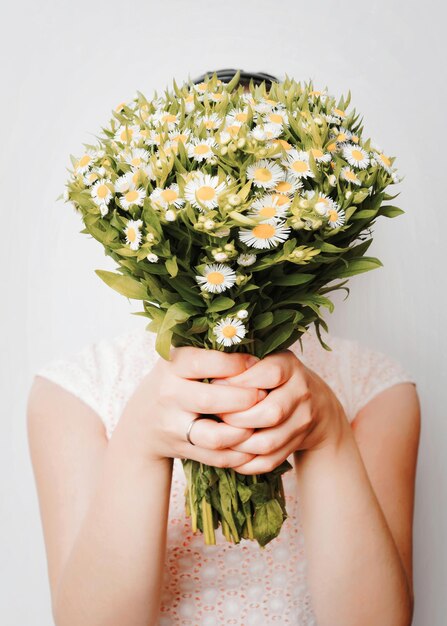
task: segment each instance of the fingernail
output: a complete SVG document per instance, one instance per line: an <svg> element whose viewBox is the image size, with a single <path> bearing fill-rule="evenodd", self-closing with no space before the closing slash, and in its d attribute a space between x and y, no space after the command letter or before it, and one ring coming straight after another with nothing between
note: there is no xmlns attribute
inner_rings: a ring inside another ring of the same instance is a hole
<svg viewBox="0 0 447 626"><path fill-rule="evenodd" d="M247 369L252 366L260 360L259 357L253 356L255 355L251 355L246 359Z"/></svg>

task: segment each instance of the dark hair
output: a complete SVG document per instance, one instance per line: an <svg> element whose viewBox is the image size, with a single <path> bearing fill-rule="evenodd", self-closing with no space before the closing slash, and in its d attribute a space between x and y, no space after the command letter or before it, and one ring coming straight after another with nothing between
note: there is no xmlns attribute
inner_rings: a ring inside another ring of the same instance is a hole
<svg viewBox="0 0 447 626"><path fill-rule="evenodd" d="M221 69L206 72L192 81L194 84L198 84L204 81L208 77L209 77L215 73L220 80L225 83L230 82L237 72L240 71L239 83L245 86L248 86L251 79L256 86L264 82L269 90L273 82L281 82L280 79L272 75L262 72L245 72L244 70L228 69Z"/></svg>

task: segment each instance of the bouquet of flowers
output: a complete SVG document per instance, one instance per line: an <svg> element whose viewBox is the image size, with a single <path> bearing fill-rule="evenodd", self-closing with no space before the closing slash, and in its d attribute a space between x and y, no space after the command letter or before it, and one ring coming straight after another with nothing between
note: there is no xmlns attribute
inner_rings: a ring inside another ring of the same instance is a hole
<svg viewBox="0 0 447 626"><path fill-rule="evenodd" d="M395 217L404 211L385 202L395 197L386 193L384 188L401 180L393 166L394 159L363 135L361 121L355 111L347 112L352 94L337 100L325 90L315 90L311 81L302 84L289 77L266 90L265 82L244 91L237 73L230 83L222 83L215 74L198 86L188 81L148 100L141 92L115 108L96 145L83 144L86 151L79 157L71 157L72 167L63 196L81 214L85 232L100 242L119 267L116 272L95 270L105 283L128 298L141 300L143 310L137 313L150 319L147 329L157 333L156 350L165 360L170 358L170 346L193 346L209 349L249 352L261 358L274 351L292 346L313 323L320 343L328 351L319 326L329 331L320 308L334 309L328 293L345 287L348 277L382 266L378 259L365 255L371 242L371 225L378 216ZM215 529L221 524L225 539L238 543L243 538L257 541L262 548L278 534L287 516L281 474L293 468L287 460L270 473L249 476L182 458L187 481L184 503L194 531L202 530L207 544L215 543Z"/></svg>

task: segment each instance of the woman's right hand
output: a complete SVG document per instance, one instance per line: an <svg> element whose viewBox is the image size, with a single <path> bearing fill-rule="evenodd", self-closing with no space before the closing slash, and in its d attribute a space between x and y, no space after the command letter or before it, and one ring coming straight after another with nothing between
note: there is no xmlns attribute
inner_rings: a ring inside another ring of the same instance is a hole
<svg viewBox="0 0 447 626"><path fill-rule="evenodd" d="M202 414L212 414L246 410L264 398L268 392L263 390L223 386L201 382L203 378L215 379L233 376L243 372L256 362L258 358L242 353L230 353L186 346L171 349L171 361L160 358L150 372L144 376L125 408L111 439L125 439L126 447L149 459L184 458L195 460L214 467L235 467L251 460L255 455L228 449L244 441L253 434L254 428L239 428L204 417L195 422L189 435L193 445L186 440L186 433L191 421Z"/></svg>

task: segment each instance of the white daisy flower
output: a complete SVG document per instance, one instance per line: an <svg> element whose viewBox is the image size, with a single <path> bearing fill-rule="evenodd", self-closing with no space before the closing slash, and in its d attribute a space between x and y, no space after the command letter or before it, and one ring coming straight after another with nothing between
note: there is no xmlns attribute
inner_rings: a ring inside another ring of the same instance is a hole
<svg viewBox="0 0 447 626"><path fill-rule="evenodd" d="M392 173L391 163L391 159L383 153L376 153L375 152L374 157L378 164L386 171L390 174Z"/></svg>
<svg viewBox="0 0 447 626"><path fill-rule="evenodd" d="M343 127L338 127L340 128L336 128L332 129L336 132L331 133L331 138L336 139L334 140L338 143L344 143L349 141L352 137L352 133L347 129Z"/></svg>
<svg viewBox="0 0 447 626"><path fill-rule="evenodd" d="M202 275L198 275L195 277L197 281L205 291L212 293L220 293L233 286L236 281L236 273L227 265L220 263L206 265Z"/></svg>
<svg viewBox="0 0 447 626"><path fill-rule="evenodd" d="M203 139L195 138L188 144L187 151L189 157L194 159L199 162L204 160L208 160L214 157L213 147L216 147L217 144L213 137L206 138L208 139Z"/></svg>
<svg viewBox="0 0 447 626"><path fill-rule="evenodd" d="M311 148L310 151L314 158L317 163L327 163L331 160L332 156L329 152L324 152L322 149L318 148Z"/></svg>
<svg viewBox="0 0 447 626"><path fill-rule="evenodd" d="M239 255L237 259L237 263L242 266L246 267L250 266L255 263L257 258L255 254L247 254L243 253Z"/></svg>
<svg viewBox="0 0 447 626"><path fill-rule="evenodd" d="M277 164L273 161L270 161L266 159L262 159L247 167L247 178L254 181L253 182L257 187L261 187L265 189L270 189L276 185L284 176L284 170Z"/></svg>
<svg viewBox="0 0 447 626"><path fill-rule="evenodd" d="M132 178L132 172L126 172L128 173L122 175L118 178L116 179L115 184L115 190L120 193L124 193L124 192L128 191L133 183Z"/></svg>
<svg viewBox="0 0 447 626"><path fill-rule="evenodd" d="M232 126L230 125L236 124L241 125L247 122L248 118L248 110L246 106L243 110L242 108L235 109L229 113L227 115L225 119L226 124Z"/></svg>
<svg viewBox="0 0 447 626"><path fill-rule="evenodd" d="M332 114L340 119L344 119L346 116L346 112L338 108L334 108L331 112Z"/></svg>
<svg viewBox="0 0 447 626"><path fill-rule="evenodd" d="M141 242L142 236L141 232L142 220L128 220L127 224L124 231L126 238L126 242L132 250L137 250Z"/></svg>
<svg viewBox="0 0 447 626"><path fill-rule="evenodd" d="M139 167L143 165L148 163L150 156L147 150L140 148L134 148L132 151L123 153L121 156L123 156L125 161L133 167Z"/></svg>
<svg viewBox="0 0 447 626"><path fill-rule="evenodd" d="M196 171L195 175L185 186L184 192L186 200L190 202L195 207L201 210L205 207L207 209L211 209L218 206L218 196L226 189L226 183L224 182L219 183L219 178L216 176L211 176L200 171Z"/></svg>
<svg viewBox="0 0 447 626"><path fill-rule="evenodd" d="M94 150L87 150L84 155L79 158L74 167L75 173L78 174L83 174L93 166L97 157L97 152Z"/></svg>
<svg viewBox="0 0 447 626"><path fill-rule="evenodd" d="M239 239L248 246L251 246L258 249L268 249L277 245L283 242L287 239L291 229L289 227L285 226L283 221L279 221L275 223L269 223L263 222L251 228L247 229L243 228L239 229Z"/></svg>
<svg viewBox="0 0 447 626"><path fill-rule="evenodd" d="M280 129L284 125L289 126L289 121L287 111L279 109L273 109L267 113L264 113L262 116L265 122L273 124L280 126Z"/></svg>
<svg viewBox="0 0 447 626"><path fill-rule="evenodd" d="M328 220L328 225L333 228L337 228L345 223L345 213L343 209L338 207L329 209L327 214Z"/></svg>
<svg viewBox="0 0 447 626"><path fill-rule="evenodd" d="M227 253L223 252L217 252L213 253L213 255L214 259L218 262L223 262L228 260L228 256Z"/></svg>
<svg viewBox="0 0 447 626"><path fill-rule="evenodd" d="M127 209L132 205L142 206L146 195L144 188L138 188L131 186L132 187L119 198L119 203L122 208Z"/></svg>
<svg viewBox="0 0 447 626"><path fill-rule="evenodd" d="M249 131L248 135L253 137L259 141L263 141L270 140L274 139L280 136L282 132L281 126L271 123L266 123L264 124L258 124Z"/></svg>
<svg viewBox="0 0 447 626"><path fill-rule="evenodd" d="M240 342L245 335L247 331L245 326L238 318L226 317L218 322L213 329L217 342L227 347Z"/></svg>
<svg viewBox="0 0 447 626"><path fill-rule="evenodd" d="M209 131L215 130L215 129L219 128L222 122L222 118L216 113L212 113L211 115L201 115L196 118L197 127L200 127L202 123L204 124L206 129Z"/></svg>
<svg viewBox="0 0 447 626"><path fill-rule="evenodd" d="M314 190L306 190L303 195L309 199L315 199L315 203L314 208L316 212L320 215L327 215L328 211L332 208L337 208L338 206L336 202L331 198L325 194L321 192L317 192Z"/></svg>
<svg viewBox="0 0 447 626"><path fill-rule="evenodd" d="M278 218L286 218L288 209L290 206L290 201L286 196L282 196L278 194L269 194L255 200L251 205L249 215L264 218L264 221L276 220ZM281 200L286 200L286 202L281 202Z"/></svg>
<svg viewBox="0 0 447 626"><path fill-rule="evenodd" d="M244 309L240 309L236 314L237 318L240 319L246 319L248 316L248 311Z"/></svg>
<svg viewBox="0 0 447 626"><path fill-rule="evenodd" d="M290 195L294 195L297 191L303 187L303 182L291 174L287 172L285 179L279 181L273 189L274 192L281 194Z"/></svg>
<svg viewBox="0 0 447 626"><path fill-rule="evenodd" d="M101 176L97 170L93 169L89 171L83 176L83 182L85 186L89 187L91 186L101 178Z"/></svg>
<svg viewBox="0 0 447 626"><path fill-rule="evenodd" d="M343 156L348 162L352 166L361 169L365 169L369 164L370 160L368 155L366 151L361 147L355 144L347 144L343 147L342 152Z"/></svg>
<svg viewBox="0 0 447 626"><path fill-rule="evenodd" d="M159 257L154 253L149 253L146 257L149 262L154 263L158 261L159 259Z"/></svg>
<svg viewBox="0 0 447 626"><path fill-rule="evenodd" d="M162 126L166 124L169 130L173 130L179 123L179 119L178 114L171 113L167 111L163 110L156 110L152 116L152 123L156 126Z"/></svg>
<svg viewBox="0 0 447 626"><path fill-rule="evenodd" d="M148 135L146 138L146 142L148 145L159 146L164 142L166 138L166 134L160 130L156 130L152 129L153 130L150 130Z"/></svg>
<svg viewBox="0 0 447 626"><path fill-rule="evenodd" d="M346 181L355 185L360 186L361 182L356 173L348 166L345 166L341 169L340 174L341 178Z"/></svg>
<svg viewBox="0 0 447 626"><path fill-rule="evenodd" d="M186 113L190 113L195 110L196 107L193 93L189 93L184 99L185 105L185 109ZM202 99L199 95L198 98L200 100Z"/></svg>
<svg viewBox="0 0 447 626"><path fill-rule="evenodd" d="M176 130L170 131L168 134L169 140L176 143L182 142L184 145L190 138L191 134L191 130L186 128L179 132Z"/></svg>
<svg viewBox="0 0 447 626"><path fill-rule="evenodd" d="M174 210L170 209L167 209L165 213L165 218L168 222L172 222L176 220L177 216L176 212Z"/></svg>
<svg viewBox="0 0 447 626"><path fill-rule="evenodd" d="M120 143L127 144L133 144L138 142L142 137L140 128L136 125L132 125L128 126L121 125L115 133L115 141Z"/></svg>
<svg viewBox="0 0 447 626"><path fill-rule="evenodd" d="M149 197L152 202L162 208L167 209L171 205L176 206L174 207L179 208L185 204L184 199L180 197L179 189L178 184L174 183L169 186L164 188L156 187L152 192Z"/></svg>
<svg viewBox="0 0 447 626"><path fill-rule="evenodd" d="M232 135L227 131L224 130L217 134L217 137L219 144L223 145L228 144L232 137Z"/></svg>
<svg viewBox="0 0 447 626"><path fill-rule="evenodd" d="M253 109L257 112L261 114L265 114L271 112L278 104L277 102L270 99L261 98L258 102L255 102L252 106Z"/></svg>
<svg viewBox="0 0 447 626"><path fill-rule="evenodd" d="M110 179L101 178L93 185L90 191L92 197L94 201L98 206L103 205L108 205L113 196L113 184Z"/></svg>
<svg viewBox="0 0 447 626"><path fill-rule="evenodd" d="M299 151L293 148L288 154L286 160L281 163L288 169L291 174L297 178L301 178L314 177L313 173L309 167L309 154L305 151Z"/></svg>
<svg viewBox="0 0 447 626"><path fill-rule="evenodd" d="M339 124L341 120L340 119L339 117L334 115L328 114L323 114L324 119L330 124Z"/></svg>

